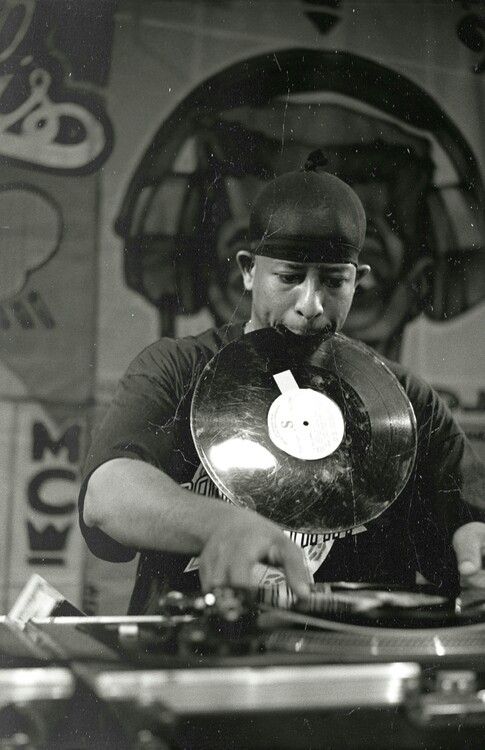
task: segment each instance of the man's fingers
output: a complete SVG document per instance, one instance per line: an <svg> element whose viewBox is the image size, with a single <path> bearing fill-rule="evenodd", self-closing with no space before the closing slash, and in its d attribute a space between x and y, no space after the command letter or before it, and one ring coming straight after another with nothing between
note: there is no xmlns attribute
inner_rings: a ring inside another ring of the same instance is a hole
<svg viewBox="0 0 485 750"><path fill-rule="evenodd" d="M453 546L456 554L458 567L460 574L464 576L469 576L477 573L482 567L482 549L485 545L485 525L477 522L472 522L461 527L456 531L453 537Z"/></svg>
<svg viewBox="0 0 485 750"><path fill-rule="evenodd" d="M214 550L210 547L204 550L199 559L199 577L203 591L207 592L218 586L223 586L228 584L228 560L219 548Z"/></svg>
<svg viewBox="0 0 485 750"><path fill-rule="evenodd" d="M271 556L274 556L283 567L285 572L288 584L294 593L299 597L308 597L310 593L310 584L313 583L313 579L307 567L302 551L292 542L286 539L276 548L271 550Z"/></svg>
<svg viewBox="0 0 485 750"><path fill-rule="evenodd" d="M238 561L231 561L228 571L228 584L237 588L240 587L250 587L252 584L252 571L255 561L240 557Z"/></svg>
<svg viewBox="0 0 485 750"><path fill-rule="evenodd" d="M250 587L252 583L252 570L254 565L259 559L258 554L247 545L241 547L237 544L228 545L214 544L204 550L199 559L199 576L203 590L208 591L218 586Z"/></svg>
<svg viewBox="0 0 485 750"><path fill-rule="evenodd" d="M282 567L289 586L298 597L307 597L310 592L310 584L314 582L308 569L303 551L287 538L281 530L263 519L259 520L253 513L242 516L237 516L234 525L215 532L204 547L199 559L199 575L202 587L206 592L214 587L228 585L242 587L254 586L253 571L258 564L272 564Z"/></svg>

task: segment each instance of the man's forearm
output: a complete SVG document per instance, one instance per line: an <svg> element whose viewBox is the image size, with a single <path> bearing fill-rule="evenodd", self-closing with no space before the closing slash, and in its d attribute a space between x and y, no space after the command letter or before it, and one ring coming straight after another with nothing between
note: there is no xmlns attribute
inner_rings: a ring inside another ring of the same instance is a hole
<svg viewBox="0 0 485 750"><path fill-rule="evenodd" d="M225 502L196 495L182 488L168 476L151 465L136 459L120 458L109 461L95 470L89 480L84 503L84 521L89 526L96 526L117 541L130 547L171 551L198 555L217 526L223 521L225 515L241 511Z"/></svg>
<svg viewBox="0 0 485 750"><path fill-rule="evenodd" d="M117 541L129 547L169 551L200 555L199 573L202 589L207 590L219 585L248 586L253 585L252 572L255 564L268 561L284 570L289 586L300 596L308 596L310 578L302 551L284 533L280 527L252 510L243 509L226 502L197 495L181 488L170 478L150 465L138 460L121 458L112 460L96 469L89 481L84 504L84 521L89 526L96 526Z"/></svg>

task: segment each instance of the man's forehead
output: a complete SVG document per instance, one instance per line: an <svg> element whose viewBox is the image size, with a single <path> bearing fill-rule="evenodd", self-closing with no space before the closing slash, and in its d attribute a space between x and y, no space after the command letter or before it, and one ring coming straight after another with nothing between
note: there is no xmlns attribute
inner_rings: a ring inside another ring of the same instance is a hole
<svg viewBox="0 0 485 750"><path fill-rule="evenodd" d="M284 268L290 270L303 272L309 269L314 268L322 271L335 272L351 270L355 266L351 263L310 262L306 263L302 262L279 259L265 256L255 256L265 265L272 267Z"/></svg>

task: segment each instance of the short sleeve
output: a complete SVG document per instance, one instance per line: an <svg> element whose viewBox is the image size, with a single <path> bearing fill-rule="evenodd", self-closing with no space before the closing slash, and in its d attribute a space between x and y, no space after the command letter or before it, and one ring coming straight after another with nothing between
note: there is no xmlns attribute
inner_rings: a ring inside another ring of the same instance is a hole
<svg viewBox="0 0 485 750"><path fill-rule="evenodd" d="M126 547L96 528L86 526L83 517L84 499L89 478L96 468L111 459L123 457L142 460L170 474L171 460L176 441L174 428L183 403L192 391L197 378L197 358L190 355L190 351L180 351L175 340L163 339L146 349L132 362L120 382L113 400L103 420L96 430L85 460L79 503L79 519L81 530L90 550L98 557L112 561L127 561L134 558L137 550Z"/></svg>

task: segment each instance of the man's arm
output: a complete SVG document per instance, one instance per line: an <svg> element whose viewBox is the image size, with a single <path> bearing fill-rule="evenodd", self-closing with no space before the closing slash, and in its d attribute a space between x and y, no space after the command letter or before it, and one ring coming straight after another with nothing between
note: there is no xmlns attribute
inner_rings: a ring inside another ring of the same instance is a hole
<svg viewBox="0 0 485 750"><path fill-rule="evenodd" d="M200 575L202 587L206 590L218 585L251 586L251 570L256 563L264 561L282 566L290 586L299 597L307 595L310 580L301 550L289 540L278 526L254 512L219 500L197 496L182 488L168 476L149 464L139 460L127 458L115 458L99 466L89 479L84 500L84 520L87 526L96 527L123 545L140 549L154 549L200 555Z"/></svg>
<svg viewBox="0 0 485 750"><path fill-rule="evenodd" d="M451 537L461 586L485 587L485 571L482 564L482 554L485 550L485 467L452 414L433 390L422 384L421 393L414 402L418 424L418 474L422 479L426 494L433 504L433 521L436 525L435 535L443 528ZM414 385L419 388L420 381L416 379Z"/></svg>

